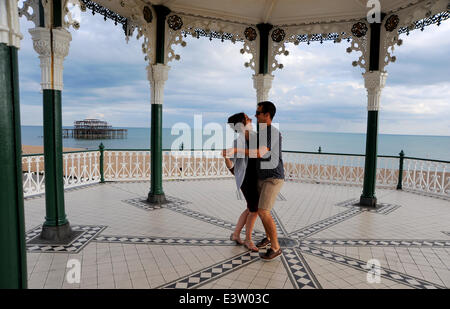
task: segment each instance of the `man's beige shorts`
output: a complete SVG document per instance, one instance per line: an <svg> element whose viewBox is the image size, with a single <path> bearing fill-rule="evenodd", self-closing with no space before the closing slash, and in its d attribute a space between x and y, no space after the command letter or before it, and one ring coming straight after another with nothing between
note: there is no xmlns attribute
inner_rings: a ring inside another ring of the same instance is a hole
<svg viewBox="0 0 450 309"><path fill-rule="evenodd" d="M277 196L280 190L284 183L283 179L268 178L264 180L258 180L258 191L260 194L258 208L259 209L270 211L273 207Z"/></svg>

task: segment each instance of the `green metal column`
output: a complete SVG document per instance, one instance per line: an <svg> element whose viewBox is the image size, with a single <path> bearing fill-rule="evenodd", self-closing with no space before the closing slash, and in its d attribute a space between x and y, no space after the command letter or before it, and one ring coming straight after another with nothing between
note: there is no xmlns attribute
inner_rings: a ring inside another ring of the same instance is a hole
<svg viewBox="0 0 450 309"><path fill-rule="evenodd" d="M44 89L43 94L44 134L44 158L45 166L46 214L44 226L52 227L64 225L68 223L65 212L64 193L63 164L63 159L62 154L63 150L62 139L62 122L61 99L61 91L57 90L50 90Z"/></svg>
<svg viewBox="0 0 450 309"><path fill-rule="evenodd" d="M363 192L360 198L360 206L376 207L377 199L375 195L376 183L377 161L378 124L378 110L374 111L368 111L366 142L366 151L365 162L364 177ZM370 72L379 71L380 65L379 66L381 41L381 23L372 23L370 26L370 46L369 69Z"/></svg>
<svg viewBox="0 0 450 309"><path fill-rule="evenodd" d="M377 156L377 148L378 126L378 111L369 111L368 114L367 126L366 143L366 148L365 165L364 176L363 193L360 200L360 204L363 206L375 207L377 202L375 194L376 182Z"/></svg>
<svg viewBox="0 0 450 309"><path fill-rule="evenodd" d="M151 159L151 193L153 196L164 195L162 184L162 123L162 104L152 104L151 111Z"/></svg>
<svg viewBox="0 0 450 309"><path fill-rule="evenodd" d="M261 74L268 74L268 60L269 54L268 56L269 42L269 33L272 29L274 25L268 24L260 24L256 25L260 33L259 59L259 64L258 73Z"/></svg>
<svg viewBox="0 0 450 309"><path fill-rule="evenodd" d="M50 85L46 85L43 90L43 112L44 134L44 156L46 215L40 238L46 241L60 243L64 243L70 241L74 235L72 231L65 212L64 189L63 150L62 121L62 91L55 84L55 70L61 69L55 66L55 58L57 53L54 49L55 39L55 32L60 30L63 18L62 5L62 0L53 0L49 8L50 12L49 16L50 20L45 23L48 28L43 28L50 33L50 75L49 79ZM44 18L41 16L44 10L41 10L40 21L41 25Z"/></svg>
<svg viewBox="0 0 450 309"><path fill-rule="evenodd" d="M151 174L151 184L150 191L148 195L148 202L158 204L165 203L166 201L162 183L162 176L163 172L162 167L163 158L162 151L162 104L151 104ZM153 6L155 11L157 20L156 21L156 63L165 64L165 34L166 18L171 11L167 7L160 5Z"/></svg>
<svg viewBox="0 0 450 309"><path fill-rule="evenodd" d="M23 190L22 176L20 110L19 97L18 64L17 48L8 46L4 43L0 43L0 143L1 147L0 154L0 228L0 289L23 289L27 288L27 275L25 241Z"/></svg>

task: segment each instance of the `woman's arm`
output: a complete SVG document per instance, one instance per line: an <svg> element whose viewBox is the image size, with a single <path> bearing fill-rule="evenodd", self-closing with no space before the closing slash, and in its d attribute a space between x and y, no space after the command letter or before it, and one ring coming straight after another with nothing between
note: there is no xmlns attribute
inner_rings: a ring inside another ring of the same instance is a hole
<svg viewBox="0 0 450 309"><path fill-rule="evenodd" d="M250 149L234 148L235 153L239 153L249 157L252 158L260 158L264 157L265 154L270 151L268 147L263 146L258 149L259 150L254 149Z"/></svg>
<svg viewBox="0 0 450 309"><path fill-rule="evenodd" d="M223 150L222 155L224 158L225 159L225 163L228 169L232 169L234 165L232 161L228 158L230 153L232 153L230 152L232 151L224 149L226 150Z"/></svg>

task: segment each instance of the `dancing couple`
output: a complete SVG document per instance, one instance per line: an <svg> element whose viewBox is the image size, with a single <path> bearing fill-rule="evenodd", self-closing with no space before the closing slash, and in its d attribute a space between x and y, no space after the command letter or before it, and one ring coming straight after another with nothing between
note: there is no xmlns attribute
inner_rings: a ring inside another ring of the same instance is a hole
<svg viewBox="0 0 450 309"><path fill-rule="evenodd" d="M281 133L271 124L277 110L273 102L265 101L257 104L256 117L258 125L258 133L253 131L252 120L244 113L239 113L229 117L228 124L234 129L238 136L234 142L233 148L223 150L223 155L227 167L235 176L237 188L241 190L247 203L247 208L242 213L239 218L234 233L229 237L239 245L244 245L253 252L269 247L265 253L259 255L262 259L268 261L278 257L282 252L277 236L276 226L271 214L276 198L284 182L284 171L281 148ZM265 230L266 236L255 245L252 239L253 228L258 217L260 218ZM246 229L245 240L241 240L240 235L244 225Z"/></svg>

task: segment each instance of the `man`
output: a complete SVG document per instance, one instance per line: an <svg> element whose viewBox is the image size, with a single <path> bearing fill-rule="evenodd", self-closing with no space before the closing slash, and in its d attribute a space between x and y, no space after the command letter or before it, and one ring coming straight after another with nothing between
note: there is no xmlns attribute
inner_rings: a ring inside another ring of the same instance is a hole
<svg viewBox="0 0 450 309"><path fill-rule="evenodd" d="M258 248L266 248L270 243L270 247L265 254L260 255L263 260L269 261L281 255L282 251L278 242L276 226L270 212L274 205L277 196L284 182L284 170L282 158L282 154L281 133L271 124L276 112L276 106L271 102L265 101L257 104L256 116L259 130L258 135L258 148L267 146L269 151L257 159L258 190L260 194L258 206L258 214L263 224L267 236L257 244Z"/></svg>

